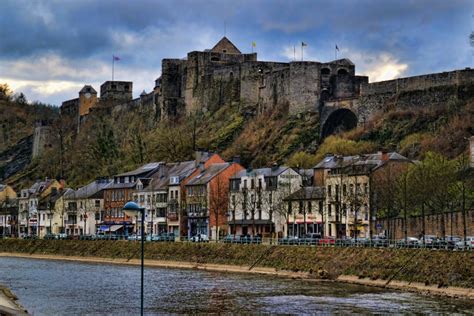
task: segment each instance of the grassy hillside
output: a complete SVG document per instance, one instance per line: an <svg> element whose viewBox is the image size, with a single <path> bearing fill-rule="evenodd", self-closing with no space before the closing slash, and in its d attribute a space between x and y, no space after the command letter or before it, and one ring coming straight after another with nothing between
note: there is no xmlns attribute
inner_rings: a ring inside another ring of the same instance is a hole
<svg viewBox="0 0 474 316"><path fill-rule="evenodd" d="M14 95L13 94L6 84L0 84L0 152L1 152L13 146L26 137L33 134L36 120L37 121L55 120L58 116L59 112L57 107L51 106L36 102L32 103L28 103L25 96L22 93Z"/></svg>
<svg viewBox="0 0 474 316"><path fill-rule="evenodd" d="M124 111L114 116L90 115L78 136L71 122L60 121L55 123L59 136L41 159L34 161L24 170L11 177L7 180L22 185L43 177L63 177L73 186L84 184L98 176L107 176L130 169L149 161L178 161L192 158L195 149L207 149L219 153L227 160L239 155L243 165L257 167L268 166L274 162L287 164L291 166L309 168L315 165L326 153L341 154L357 154L371 152L381 149L396 150L413 159L421 159L428 151L435 151L452 159L467 150L467 138L474 133L474 99L465 102L455 101L433 108L427 107L410 110L397 109L378 114L363 126L342 134L331 136L322 141L320 137L319 117L317 113L307 113L293 116L284 108L277 108L255 116L255 108L243 105L226 105L213 112L202 113L172 121L160 122L146 110ZM54 117L57 111L48 107L24 104L18 100L1 101L0 107L5 144L13 144L32 131L34 120L44 117ZM13 108L12 112L6 111L7 106Z"/></svg>

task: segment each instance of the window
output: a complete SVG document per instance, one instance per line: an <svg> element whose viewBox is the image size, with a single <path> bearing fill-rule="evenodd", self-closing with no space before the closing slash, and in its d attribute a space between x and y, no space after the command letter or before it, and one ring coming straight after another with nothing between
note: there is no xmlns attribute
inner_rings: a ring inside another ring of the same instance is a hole
<svg viewBox="0 0 474 316"><path fill-rule="evenodd" d="M364 186L364 193L367 194L368 194L368 183L365 183Z"/></svg>
<svg viewBox="0 0 474 316"><path fill-rule="evenodd" d="M347 188L346 184L343 184L343 196L345 196L347 192Z"/></svg>
<svg viewBox="0 0 474 316"><path fill-rule="evenodd" d="M362 184L358 183L356 185L356 194L360 194L362 192L361 189L361 185Z"/></svg>
<svg viewBox="0 0 474 316"><path fill-rule="evenodd" d="M252 190L255 189L255 179L251 179L251 188Z"/></svg>
<svg viewBox="0 0 474 316"><path fill-rule="evenodd" d="M331 185L328 185L327 189L328 193L328 196L331 197L332 195L332 189Z"/></svg>
<svg viewBox="0 0 474 316"><path fill-rule="evenodd" d="M247 189L247 179L245 179L244 182L243 188L246 189Z"/></svg>
<svg viewBox="0 0 474 316"><path fill-rule="evenodd" d="M230 190L233 191L239 191L240 185L241 180L239 179L231 179L230 182L230 187L231 185Z"/></svg>
<svg viewBox="0 0 474 316"><path fill-rule="evenodd" d="M261 189L262 187L262 179L258 179L258 188Z"/></svg>
<svg viewBox="0 0 474 316"><path fill-rule="evenodd" d="M299 214L301 214L305 211L303 211L304 208L303 201L300 201L299 204Z"/></svg>
<svg viewBox="0 0 474 316"><path fill-rule="evenodd" d="M308 208L307 213L310 214L312 213L312 202L310 201L308 201L307 206Z"/></svg>
<svg viewBox="0 0 474 316"><path fill-rule="evenodd" d="M330 75L331 71L329 68L322 68L321 70L321 74L324 75Z"/></svg>
<svg viewBox="0 0 474 316"><path fill-rule="evenodd" d="M232 205L231 204L232 209L235 209L236 203L236 199L235 195L232 195L231 199Z"/></svg>
<svg viewBox="0 0 474 316"><path fill-rule="evenodd" d="M330 204L328 204L328 216L331 216L332 214L332 205Z"/></svg>
<svg viewBox="0 0 474 316"><path fill-rule="evenodd" d="M346 69L342 68L338 70L337 73L339 75L347 75L348 73L348 71Z"/></svg>

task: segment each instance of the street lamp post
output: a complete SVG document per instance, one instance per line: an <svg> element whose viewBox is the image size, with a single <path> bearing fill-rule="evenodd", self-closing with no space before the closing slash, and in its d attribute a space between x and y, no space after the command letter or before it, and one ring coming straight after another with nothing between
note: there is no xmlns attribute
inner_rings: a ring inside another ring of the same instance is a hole
<svg viewBox="0 0 474 316"><path fill-rule="evenodd" d="M141 208L138 204L132 201L129 201L124 205L123 210L127 216L131 216L138 215L138 213L141 213L141 292L140 290L141 296L141 315L144 316L144 238L145 240L144 232L145 212L145 208Z"/></svg>

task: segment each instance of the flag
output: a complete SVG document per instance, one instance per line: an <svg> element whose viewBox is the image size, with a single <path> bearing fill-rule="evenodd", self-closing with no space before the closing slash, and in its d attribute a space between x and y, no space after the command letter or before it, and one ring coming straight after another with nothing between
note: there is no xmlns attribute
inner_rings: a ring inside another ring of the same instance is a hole
<svg viewBox="0 0 474 316"><path fill-rule="evenodd" d="M305 42L301 42L301 46L304 46L302 47L307 46L308 46Z"/></svg>
<svg viewBox="0 0 474 316"><path fill-rule="evenodd" d="M256 43L254 40L252 43L252 47L255 48L256 47Z"/></svg>
<svg viewBox="0 0 474 316"><path fill-rule="evenodd" d="M114 61L118 61L121 59L117 56L113 55L113 59Z"/></svg>
<svg viewBox="0 0 474 316"><path fill-rule="evenodd" d="M336 51L340 51L338 46L337 45L336 43L335 47Z"/></svg>

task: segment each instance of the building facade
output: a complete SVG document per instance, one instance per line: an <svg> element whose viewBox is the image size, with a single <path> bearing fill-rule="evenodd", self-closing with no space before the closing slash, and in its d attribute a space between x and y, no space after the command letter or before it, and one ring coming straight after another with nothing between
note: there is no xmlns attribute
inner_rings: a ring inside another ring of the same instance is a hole
<svg viewBox="0 0 474 316"><path fill-rule="evenodd" d="M374 154L354 156L328 156L315 167L315 175L314 184L325 188L324 217L324 231L327 236L341 238L345 236L352 237L361 237L368 238L372 236L371 221L375 221L374 198L374 193L380 179L379 175L385 170L389 171L394 180L396 175L407 170L412 161L394 152L379 152Z"/></svg>
<svg viewBox="0 0 474 316"><path fill-rule="evenodd" d="M274 237L278 235L283 235L287 230L288 213L283 199L299 189L302 185L302 176L292 168L276 165L270 168L250 169L240 171L230 179L230 200L228 216L229 230L229 234L258 236L267 237Z"/></svg>
<svg viewBox="0 0 474 316"><path fill-rule="evenodd" d="M232 162L225 162L223 163L211 163L207 166L203 163L198 168L186 184L186 202L188 222L188 238L197 234L203 234L209 236L210 239L217 239L227 233L227 215L229 204L229 178L244 168L240 164Z"/></svg>

